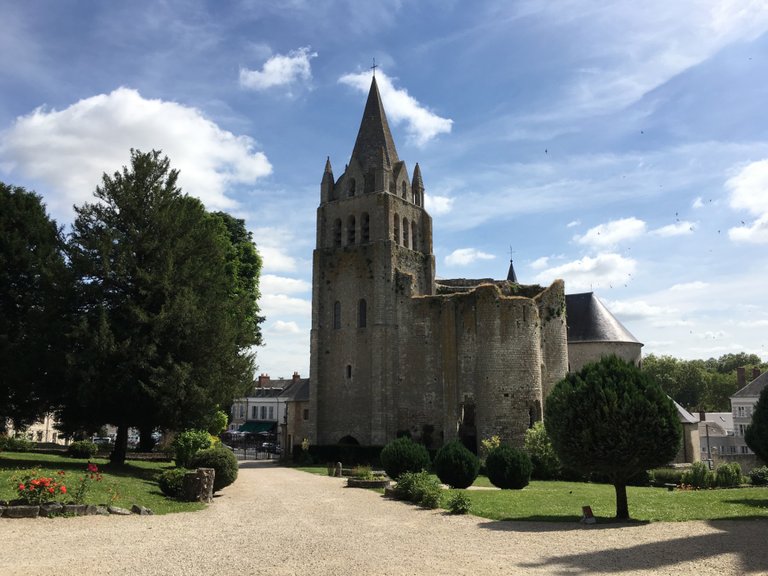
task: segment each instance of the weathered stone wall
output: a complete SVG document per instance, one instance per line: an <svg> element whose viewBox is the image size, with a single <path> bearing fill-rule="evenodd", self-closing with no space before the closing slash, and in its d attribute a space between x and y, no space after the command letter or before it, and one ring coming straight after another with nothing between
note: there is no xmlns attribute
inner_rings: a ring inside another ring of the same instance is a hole
<svg viewBox="0 0 768 576"><path fill-rule="evenodd" d="M547 397L556 383L567 375L568 368L568 350L565 299L565 288L562 280L556 280L552 285L545 289L534 298L538 305L541 322L542 395L545 403Z"/></svg>
<svg viewBox="0 0 768 576"><path fill-rule="evenodd" d="M641 352L642 344L634 342L573 342L568 345L568 360L570 372L577 372L588 363L599 361L602 357L614 355L626 361L639 365L641 358Z"/></svg>

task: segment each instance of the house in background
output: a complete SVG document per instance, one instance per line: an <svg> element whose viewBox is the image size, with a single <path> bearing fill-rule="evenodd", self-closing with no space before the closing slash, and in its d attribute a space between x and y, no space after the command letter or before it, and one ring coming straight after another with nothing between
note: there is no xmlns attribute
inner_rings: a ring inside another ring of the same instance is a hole
<svg viewBox="0 0 768 576"><path fill-rule="evenodd" d="M746 369L740 366L737 370L737 381L740 389L730 397L731 403L735 444L737 453L741 455L755 455L747 445L744 436L747 428L752 420L752 415L761 393L768 383L768 372L761 375L758 368L753 368L751 381L746 384Z"/></svg>

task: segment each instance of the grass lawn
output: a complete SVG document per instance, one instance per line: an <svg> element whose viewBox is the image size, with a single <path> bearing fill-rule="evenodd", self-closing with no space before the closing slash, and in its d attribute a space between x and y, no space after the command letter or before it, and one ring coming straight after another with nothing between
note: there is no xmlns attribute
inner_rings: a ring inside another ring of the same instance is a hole
<svg viewBox="0 0 768 576"><path fill-rule="evenodd" d="M447 490L443 497L443 508L453 492L463 492L471 499L471 514L494 520L530 520L560 522L572 522L581 518L581 506L589 505L597 519L603 521L612 520L615 514L615 494L613 486L602 484L554 481L532 481L524 490ZM690 491L680 490L669 491L664 488L644 487L627 487L631 519L639 521L671 521L768 518L768 487L754 487ZM315 474L327 475L327 468L318 466L296 467L296 469ZM487 488L493 487L485 476L479 476L472 486Z"/></svg>
<svg viewBox="0 0 768 576"><path fill-rule="evenodd" d="M156 514L161 514L199 510L206 506L201 503L192 503L176 501L168 498L161 492L155 480L158 474L173 465L166 462L129 461L122 467L111 467L105 459L96 457L90 461L99 467L102 477L101 482L92 482L85 503L94 504L114 503L112 504L129 509L134 503L151 509ZM0 500L15 500L17 496L15 479L32 469L37 469L40 475L62 480L71 495L85 473L88 460L71 458L63 456L33 453L20 453L0 452ZM58 471L64 471L66 475L58 476Z"/></svg>

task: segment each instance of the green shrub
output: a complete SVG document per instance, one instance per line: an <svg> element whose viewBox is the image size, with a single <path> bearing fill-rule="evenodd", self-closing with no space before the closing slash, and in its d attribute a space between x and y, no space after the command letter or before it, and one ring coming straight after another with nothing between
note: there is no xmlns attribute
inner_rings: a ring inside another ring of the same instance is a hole
<svg viewBox="0 0 768 576"><path fill-rule="evenodd" d="M4 434L0 434L0 452L5 451L6 449L8 437Z"/></svg>
<svg viewBox="0 0 768 576"><path fill-rule="evenodd" d="M532 477L541 480L548 480L560 478L562 471L562 466L555 452L545 428L543 421L537 421L534 425L526 431L524 441L524 448L531 460L533 466Z"/></svg>
<svg viewBox="0 0 768 576"><path fill-rule="evenodd" d="M229 449L220 445L207 449L198 451L191 459L189 463L189 468L213 468L215 472L213 491L216 492L231 484L237 479L238 471L238 462L233 452Z"/></svg>
<svg viewBox="0 0 768 576"><path fill-rule="evenodd" d="M749 474L750 479L752 484L756 486L763 486L768 485L768 466L763 466L752 469Z"/></svg>
<svg viewBox="0 0 768 576"><path fill-rule="evenodd" d="M685 471L684 469L678 468L657 468L652 471L653 479L654 484L658 485L671 484L679 485L682 484L682 477Z"/></svg>
<svg viewBox="0 0 768 576"><path fill-rule="evenodd" d="M173 468L163 471L158 478L158 483L161 490L165 495L174 498L179 498L182 493L184 476L187 470L183 468Z"/></svg>
<svg viewBox="0 0 768 576"><path fill-rule="evenodd" d="M351 473L352 477L364 479L372 479L373 477L371 466L367 465L358 465L353 468Z"/></svg>
<svg viewBox="0 0 768 576"><path fill-rule="evenodd" d="M486 468L490 482L501 489L521 489L528 485L532 470L532 464L528 455L523 451L507 445L501 445L490 452L486 460Z"/></svg>
<svg viewBox="0 0 768 576"><path fill-rule="evenodd" d="M92 459L98 452L98 446L94 443L88 440L82 440L80 441L76 441L69 445L67 452L69 457L81 459Z"/></svg>
<svg viewBox="0 0 768 576"><path fill-rule="evenodd" d="M30 452L33 448L33 443L25 438L19 437L5 437L5 447L1 449L10 452Z"/></svg>
<svg viewBox="0 0 768 576"><path fill-rule="evenodd" d="M382 466L389 477L396 480L405 472L417 472L429 468L430 464L429 454L426 448L422 445L414 443L409 437L402 437L391 442L384 447L381 452L380 458Z"/></svg>
<svg viewBox="0 0 768 576"><path fill-rule="evenodd" d="M715 472L715 484L719 487L727 488L730 487L736 487L740 485L742 477L741 472L741 466L736 462L731 463L721 463L717 468Z"/></svg>
<svg viewBox="0 0 768 576"><path fill-rule="evenodd" d="M479 472L480 460L461 443L455 440L443 446L437 453L432 465L433 470L442 482L454 488L466 488L474 482Z"/></svg>
<svg viewBox="0 0 768 576"><path fill-rule="evenodd" d="M212 444L211 436L206 430L185 430L177 435L173 442L173 446L175 455L175 462L178 467L189 468L191 459L198 451L210 448Z"/></svg>
<svg viewBox="0 0 768 576"><path fill-rule="evenodd" d="M471 506L471 501L469 497L462 492L456 492L449 500L447 504L449 511L453 514L465 514L469 513Z"/></svg>
<svg viewBox="0 0 768 576"><path fill-rule="evenodd" d="M440 506L442 495L442 489L437 478L425 471L418 472L405 472L400 475L394 490L395 495L398 499L407 500L427 508L436 508Z"/></svg>
<svg viewBox="0 0 768 576"><path fill-rule="evenodd" d="M702 462L695 462L689 469L684 472L681 479L681 483L696 488L708 488L714 485L716 480L715 473L709 470L708 466Z"/></svg>

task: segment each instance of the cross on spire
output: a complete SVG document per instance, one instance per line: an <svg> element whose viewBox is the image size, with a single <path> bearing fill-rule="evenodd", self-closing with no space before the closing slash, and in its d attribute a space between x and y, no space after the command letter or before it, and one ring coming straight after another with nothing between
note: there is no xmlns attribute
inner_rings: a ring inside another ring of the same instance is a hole
<svg viewBox="0 0 768 576"><path fill-rule="evenodd" d="M375 71L378 66L375 62L375 56L373 59L373 64L370 69L372 69L373 73L373 77L375 77Z"/></svg>

